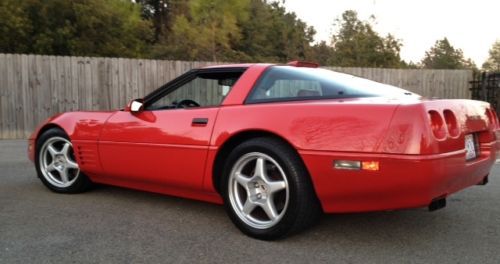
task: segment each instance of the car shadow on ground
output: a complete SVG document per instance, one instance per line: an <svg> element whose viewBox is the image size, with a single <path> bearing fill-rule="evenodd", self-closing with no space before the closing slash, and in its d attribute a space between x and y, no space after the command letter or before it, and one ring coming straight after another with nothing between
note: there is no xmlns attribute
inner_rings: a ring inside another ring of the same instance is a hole
<svg viewBox="0 0 500 264"><path fill-rule="evenodd" d="M380 241L380 238L387 237L382 241L401 243L397 241L411 237L418 240L421 236L436 235L451 228L448 221L452 221L450 214L445 209L434 212L430 212L425 208L414 209L361 213L333 214L323 214L319 222L314 226L300 233L280 241L297 242L304 240L310 241L329 242L346 240L353 241ZM227 234L244 236L230 223L223 206L187 199L105 185L98 185L91 191L92 195L103 196L99 198L104 203L112 197L121 201L121 203L129 205L152 206L159 210L174 210L182 212L185 219L191 217L199 217L201 212L205 218L213 219L210 224L216 229L225 229ZM189 232L188 227L185 232Z"/></svg>

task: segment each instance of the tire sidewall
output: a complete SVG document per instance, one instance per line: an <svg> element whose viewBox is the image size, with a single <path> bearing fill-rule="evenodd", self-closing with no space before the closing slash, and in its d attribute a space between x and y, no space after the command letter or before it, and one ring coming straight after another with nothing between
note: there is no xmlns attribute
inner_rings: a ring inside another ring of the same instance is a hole
<svg viewBox="0 0 500 264"><path fill-rule="evenodd" d="M241 231L250 236L266 240L270 240L284 236L293 227L297 213L297 204L298 184L301 176L298 174L297 165L290 159L289 154L283 152L282 148L272 148L266 144L256 141L249 141L243 143L234 149L230 154L223 171L223 176L221 192L224 200L224 206L230 218L233 222ZM233 167L240 157L251 152L259 152L268 155L272 158L280 165L284 172L288 182L289 194L289 201L285 213L278 223L266 229L260 229L252 227L243 222L234 210L229 197L229 180Z"/></svg>
<svg viewBox="0 0 500 264"><path fill-rule="evenodd" d="M42 147L46 141L54 137L59 137L64 138L71 142L71 141L67 134L60 129L56 128L51 128L40 135L36 142L35 155L35 166L37 174L39 178L46 187L55 192L62 193L75 193L84 191L90 183L90 182L80 169L78 177L70 186L66 187L60 187L52 185L45 177L41 171L40 156Z"/></svg>

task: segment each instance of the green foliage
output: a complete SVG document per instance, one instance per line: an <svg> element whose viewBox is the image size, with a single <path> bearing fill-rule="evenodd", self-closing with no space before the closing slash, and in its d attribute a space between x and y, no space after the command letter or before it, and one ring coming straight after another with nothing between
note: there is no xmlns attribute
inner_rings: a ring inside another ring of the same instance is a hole
<svg viewBox="0 0 500 264"><path fill-rule="evenodd" d="M314 61L326 66L406 68L445 68L449 69L476 68L470 59L464 59L462 51L452 47L447 39L437 41L419 64L407 63L400 58L401 41L391 34L382 36L374 30L374 20L361 21L355 11L347 10L335 22L337 31L331 36L331 42L314 43L315 30L297 17L295 13L286 11L282 1L253 0L46 0L0 0L0 53L28 53L57 55L102 56L189 60L249 62L277 62L282 63L292 60ZM487 70L500 70L500 42L496 41L490 52L490 57L482 67Z"/></svg>
<svg viewBox="0 0 500 264"><path fill-rule="evenodd" d="M171 35L167 37L168 42L160 43L160 47L156 49L155 56L166 57L172 57L192 60L196 59L201 60L210 60L217 61L222 59L226 53L232 53L232 43L240 41L241 33L239 24L248 19L248 14L249 0L191 0L189 3L189 12L188 16L182 15L177 16L171 31Z"/></svg>
<svg viewBox="0 0 500 264"><path fill-rule="evenodd" d="M455 49L450 43L446 37L444 39L436 41L435 45L428 50L425 54L425 56L421 62L424 68L433 69L475 69L476 67L472 60L464 58L463 53L461 49Z"/></svg>
<svg viewBox="0 0 500 264"><path fill-rule="evenodd" d="M485 63L482 66L483 70L488 71L494 71L499 72L500 70L500 41L496 41L492 46L492 47L489 51L489 56Z"/></svg>
<svg viewBox="0 0 500 264"><path fill-rule="evenodd" d="M10 0L0 1L0 52L11 53L29 53L29 43L30 35L33 30L31 21L27 18L23 3L19 3L18 1Z"/></svg>
<svg viewBox="0 0 500 264"><path fill-rule="evenodd" d="M357 16L356 11L348 10L343 13L341 18L336 20L336 24L339 26L339 31L332 36L332 45L334 48L335 55L332 59L332 63L337 66L356 67L376 67L399 68L401 64L400 54L401 42L393 36L389 34L383 38L376 32L375 32L371 23L366 21L361 21Z"/></svg>
<svg viewBox="0 0 500 264"><path fill-rule="evenodd" d="M154 38L157 43L161 38L167 37L166 35L170 32L177 16L181 15L185 15L185 16L189 14L189 1L169 0L134 0L141 5L142 13L143 18L152 22L154 26Z"/></svg>
<svg viewBox="0 0 500 264"><path fill-rule="evenodd" d="M334 49L324 41L321 41L320 43L313 45L309 53L308 60L318 63L321 65L334 65L334 58L336 55Z"/></svg>
<svg viewBox="0 0 500 264"><path fill-rule="evenodd" d="M75 0L71 1L61 0L28 0L24 1L10 0L3 0L0 6L0 34L0 47L2 52L19 53L31 53L61 55L106 56L138 57L146 54L148 42L152 38L151 22L141 19L140 6L125 0Z"/></svg>
<svg viewBox="0 0 500 264"><path fill-rule="evenodd" d="M268 5L265 1L259 0L251 0L250 5L250 19L246 20L241 23L242 33L242 39L236 46L236 50L248 61L252 60L257 61L286 62L293 59L304 59L308 58L315 31L304 22L297 18L295 14L287 12L279 2L274 2Z"/></svg>
<svg viewBox="0 0 500 264"><path fill-rule="evenodd" d="M399 68L406 69L421 69L422 67L422 65L420 64L416 64L412 61L409 62L403 61L402 60Z"/></svg>

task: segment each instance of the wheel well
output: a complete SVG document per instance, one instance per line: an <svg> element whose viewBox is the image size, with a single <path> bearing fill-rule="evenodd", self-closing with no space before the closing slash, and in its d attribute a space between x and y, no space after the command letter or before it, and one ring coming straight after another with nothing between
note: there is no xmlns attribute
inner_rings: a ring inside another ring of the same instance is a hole
<svg viewBox="0 0 500 264"><path fill-rule="evenodd" d="M66 131L59 126L55 124L50 123L45 125L39 130L39 131L36 136L35 139L36 142L40 136L41 135L48 130L53 129L51 128L56 128L61 130L65 132Z"/></svg>
<svg viewBox="0 0 500 264"><path fill-rule="evenodd" d="M212 172L212 183L216 191L220 193L220 190L222 175L225 163L231 152L234 148L243 142L253 138L264 137L268 137L277 139L284 142L294 149L295 149L289 142L280 136L276 134L267 131L257 130L250 131L241 132L233 136L227 140L223 144L219 149L216 156Z"/></svg>

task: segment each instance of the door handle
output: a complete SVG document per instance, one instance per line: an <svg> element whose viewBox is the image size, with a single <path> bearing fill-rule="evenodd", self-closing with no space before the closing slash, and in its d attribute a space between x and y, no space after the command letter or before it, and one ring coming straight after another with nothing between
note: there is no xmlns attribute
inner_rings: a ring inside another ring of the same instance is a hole
<svg viewBox="0 0 500 264"><path fill-rule="evenodd" d="M208 124L208 118L193 118L192 123L193 126L204 126Z"/></svg>

